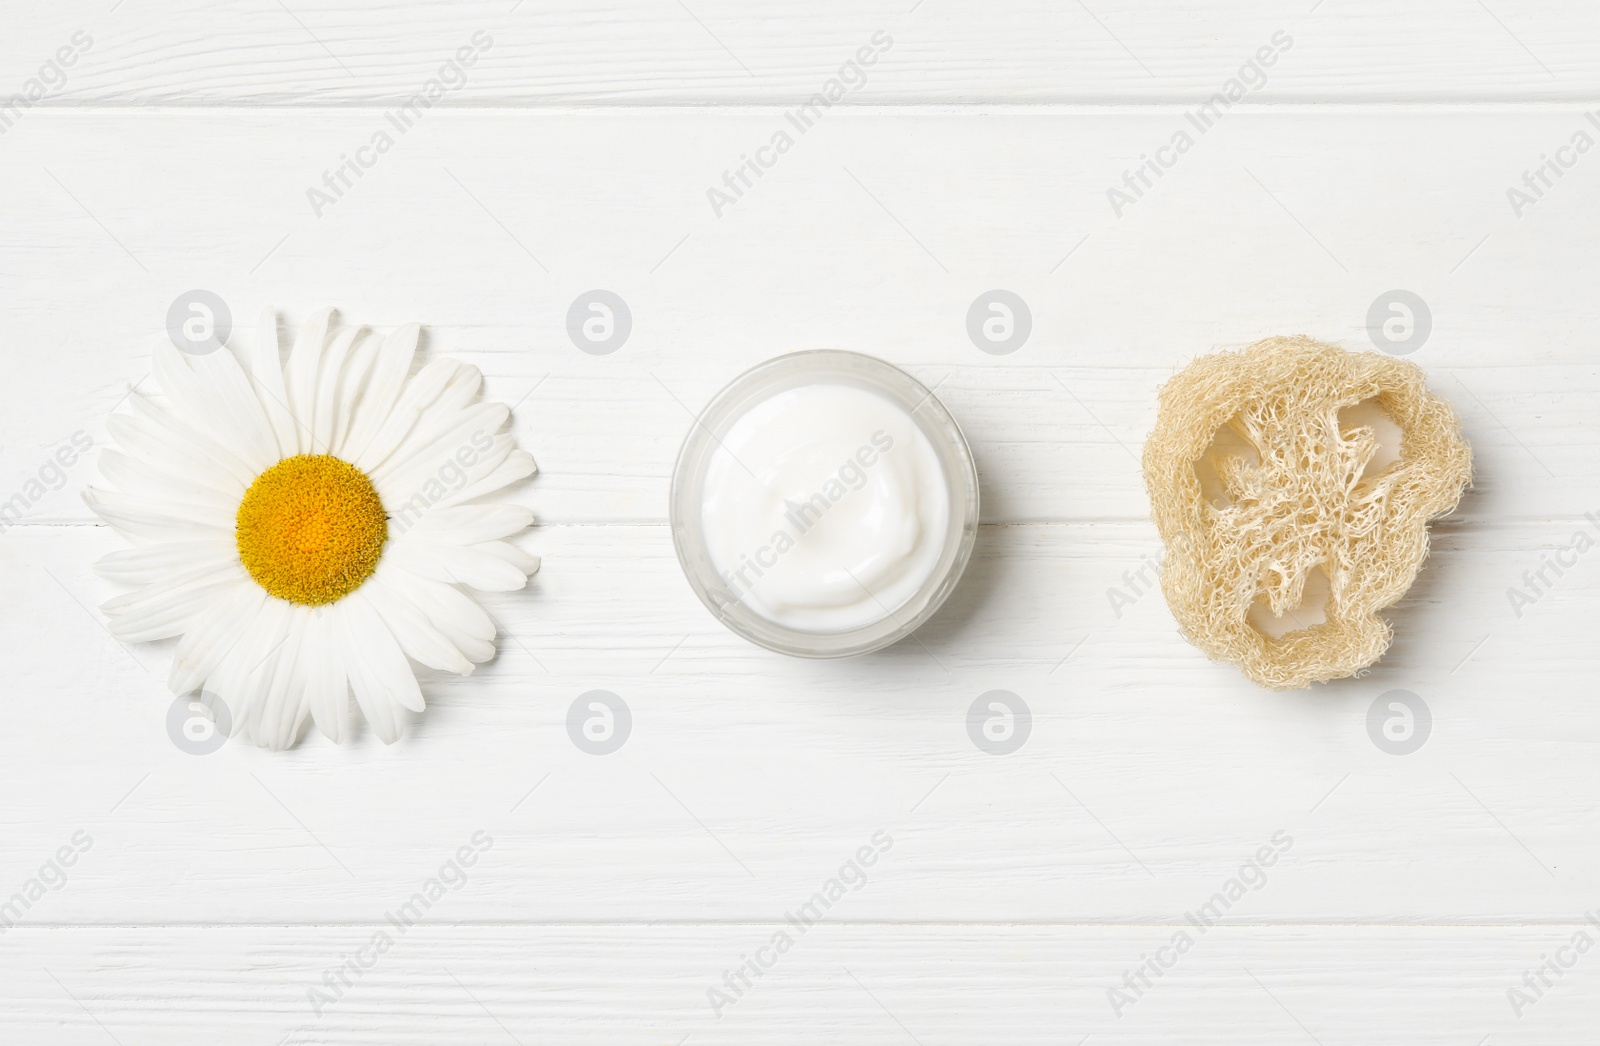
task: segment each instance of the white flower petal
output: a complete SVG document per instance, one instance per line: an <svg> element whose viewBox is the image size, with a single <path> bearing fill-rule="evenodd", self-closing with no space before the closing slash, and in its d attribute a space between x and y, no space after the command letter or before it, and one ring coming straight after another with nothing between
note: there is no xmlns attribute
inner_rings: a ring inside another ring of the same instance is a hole
<svg viewBox="0 0 1600 1046"><path fill-rule="evenodd" d="M344 460L350 460L345 448L362 401L369 387L379 351L384 340L377 332L367 331L356 343L344 368L339 384L330 453Z"/></svg>
<svg viewBox="0 0 1600 1046"><path fill-rule="evenodd" d="M464 409L476 398L482 387L482 373L475 366L457 361L457 370L441 394L437 402L437 409L446 413L453 413Z"/></svg>
<svg viewBox="0 0 1600 1046"><path fill-rule="evenodd" d="M212 438L186 425L174 415L155 406L140 394L134 393L125 398L131 409L129 413L113 415L107 425L121 447L155 464L172 461L181 462L181 471L199 481L213 483L220 489L230 490L236 487L240 496L258 474Z"/></svg>
<svg viewBox="0 0 1600 1046"><path fill-rule="evenodd" d="M202 356L187 356L169 342L161 342L152 352L153 371L168 401L171 417L205 436L239 460L252 473L259 472L276 460L275 446L259 408L259 401L248 393L236 361L225 347Z"/></svg>
<svg viewBox="0 0 1600 1046"><path fill-rule="evenodd" d="M370 605L353 594L337 604L347 670L355 700L372 729L385 744L393 743L401 734L402 690L414 691L412 699L417 706L421 704L420 692L403 652ZM391 688L397 681L403 690Z"/></svg>
<svg viewBox="0 0 1600 1046"><path fill-rule="evenodd" d="M387 546L385 554L396 558L399 564L425 577L454 584L462 584L484 591L516 591L525 587L527 578L523 571L502 559L475 548L459 547L412 537L409 533Z"/></svg>
<svg viewBox="0 0 1600 1046"><path fill-rule="evenodd" d="M203 586L215 581L239 582L248 576L237 561L217 560L210 562L189 563L153 582L116 596L101 604L101 609L109 618L116 619L154 603L166 601L171 594Z"/></svg>
<svg viewBox="0 0 1600 1046"><path fill-rule="evenodd" d="M214 603L198 616L194 625L178 642L169 673L169 687L174 694L188 694L201 687L244 633L246 623L254 620L269 597L252 579L218 593Z"/></svg>
<svg viewBox="0 0 1600 1046"><path fill-rule="evenodd" d="M209 396L203 382L194 374L186 355L165 339L152 349L152 371L168 403L170 413L175 419L200 432L236 454L239 449L233 438L236 434L227 430L225 415L219 408L214 396Z"/></svg>
<svg viewBox="0 0 1600 1046"><path fill-rule="evenodd" d="M254 347L248 359L252 387L274 433L280 459L298 454L298 438L295 424L288 405L288 397L284 382L282 353L275 313L268 308L263 313L259 323Z"/></svg>
<svg viewBox="0 0 1600 1046"><path fill-rule="evenodd" d="M412 659L431 668L463 675L471 674L474 665L445 636L434 627L420 607L375 576L362 589L392 632L404 652Z"/></svg>
<svg viewBox="0 0 1600 1046"><path fill-rule="evenodd" d="M143 541L159 543L198 540L214 540L232 535L232 529L205 525L182 518L181 512L165 513L151 510L148 506L109 502L105 499L129 497L118 492L91 489L84 494L85 503L109 525L131 541Z"/></svg>
<svg viewBox="0 0 1600 1046"><path fill-rule="evenodd" d="M238 562L236 546L232 540L219 536L199 540L141 545L108 553L95 564L95 570L101 577L114 582L139 585L149 584L186 569Z"/></svg>
<svg viewBox="0 0 1600 1046"><path fill-rule="evenodd" d="M257 744L273 750L285 750L296 740L303 717L302 711L305 686L299 658L307 631L319 624L312 619L312 608L294 605L289 612L288 626L282 645L269 655L269 665L262 670L269 674L269 681L263 693L260 710L255 719L253 737Z"/></svg>
<svg viewBox="0 0 1600 1046"><path fill-rule="evenodd" d="M97 510L108 508L125 518L155 523L178 521L229 532L236 527L236 506L231 508L219 500L206 504L169 501L157 496L150 496L114 490L92 488L85 492L85 499Z"/></svg>
<svg viewBox="0 0 1600 1046"><path fill-rule="evenodd" d="M493 642L498 630L492 619L476 601L453 585L422 576L406 568L392 558L384 558L375 574L425 612L435 626L474 662L488 660L493 654ZM486 647L489 652L480 657L473 656L472 649L481 650Z"/></svg>
<svg viewBox="0 0 1600 1046"><path fill-rule="evenodd" d="M305 704L319 730L334 743L342 743L348 729L349 689L343 658L339 653L339 644L343 633L337 618L340 613L336 605L327 609L320 622L320 627L308 631L303 651L306 685Z"/></svg>
<svg viewBox="0 0 1600 1046"><path fill-rule="evenodd" d="M405 386L418 341L420 324L407 324L390 333L384 340L378 352L372 376L356 405L355 417L341 457L360 466L367 447L387 421Z"/></svg>
<svg viewBox="0 0 1600 1046"><path fill-rule="evenodd" d="M468 484L458 491L448 495L435 504L441 508L454 506L498 491L511 484L534 474L538 470L534 459L527 451L511 450L489 474ZM502 434L504 438L504 446L508 451L512 442L509 435ZM497 449L501 446L497 436Z"/></svg>
<svg viewBox="0 0 1600 1046"><path fill-rule="evenodd" d="M312 426L315 413L315 394L321 359L333 310L329 308L319 311L304 325L292 349L285 371L285 383L288 396L287 404L295 424L297 454L316 454L326 452L315 444Z"/></svg>
<svg viewBox="0 0 1600 1046"><path fill-rule="evenodd" d="M119 490L131 494L150 495L166 502L235 511L238 503L225 492L166 471L135 457L107 447L101 451L98 462L101 474Z"/></svg>
<svg viewBox="0 0 1600 1046"><path fill-rule="evenodd" d="M359 649L367 668L373 672L399 707L418 712L424 710L425 704L415 675L397 639L384 623L374 606L370 596L359 589L346 598L350 605L347 618L363 636L365 642Z"/></svg>
<svg viewBox="0 0 1600 1046"><path fill-rule="evenodd" d="M409 532L420 538L459 545L469 545L517 534L531 525L534 517L532 511L520 505L498 503L444 508L434 508L421 516Z"/></svg>
<svg viewBox="0 0 1600 1046"><path fill-rule="evenodd" d="M214 422L213 433L219 441L232 448L246 464L261 471L280 459L276 436L245 371L231 351L224 347L189 359L190 368L198 383L200 391L211 405Z"/></svg>
<svg viewBox="0 0 1600 1046"><path fill-rule="evenodd" d="M491 555L511 565L526 576L530 576L538 571L540 564L539 558L524 551L507 542L495 540L476 543L470 546L473 550Z"/></svg>
<svg viewBox="0 0 1600 1046"><path fill-rule="evenodd" d="M114 600L103 608L108 618L108 627L115 637L124 642L145 642L181 635L192 627L201 613L240 580L240 575L227 568L202 572L158 585L153 585L119 598L129 601L113 607Z"/></svg>
<svg viewBox="0 0 1600 1046"><path fill-rule="evenodd" d="M313 444L318 454L332 454L337 436L337 426L341 412L341 380L354 343L365 331L365 327L345 327L334 333L320 361L315 394L315 406L312 420Z"/></svg>
<svg viewBox="0 0 1600 1046"><path fill-rule="evenodd" d="M229 648L208 678L204 688L219 697L227 706L232 720L232 733L237 736L256 737L255 723L261 711L262 697L270 680L265 668L287 638L291 604L269 597L259 604L254 614L239 626L238 641Z"/></svg>
<svg viewBox="0 0 1600 1046"><path fill-rule="evenodd" d="M158 406L145 397L135 394L127 398L130 414L124 415L145 427L162 446L181 455L186 461L197 458L203 462L211 462L239 483L242 491L259 473L224 443L190 424L173 412Z"/></svg>
<svg viewBox="0 0 1600 1046"><path fill-rule="evenodd" d="M369 476L398 447L446 385L458 366L455 362L447 359L434 359L409 380L398 401L372 440L352 462Z"/></svg>
<svg viewBox="0 0 1600 1046"><path fill-rule="evenodd" d="M487 440L475 434L472 438L473 454L442 461L433 472L407 473L372 479L390 515L404 529L413 523L418 516L433 506L460 503L466 489L482 487L511 453L513 442L509 434L501 433ZM471 463L462 466L462 457Z"/></svg>
<svg viewBox="0 0 1600 1046"><path fill-rule="evenodd" d="M383 483L404 490L419 490L427 481L438 477L442 466L452 461L459 465L463 454L477 455L481 446L502 428L510 412L503 404L485 404L436 419L430 418L421 422L383 464L369 473L375 483Z"/></svg>

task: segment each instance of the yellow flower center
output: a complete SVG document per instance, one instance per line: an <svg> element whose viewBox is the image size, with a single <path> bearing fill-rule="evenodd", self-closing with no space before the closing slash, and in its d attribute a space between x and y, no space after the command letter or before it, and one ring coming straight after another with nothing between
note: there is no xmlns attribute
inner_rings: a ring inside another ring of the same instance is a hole
<svg viewBox="0 0 1600 1046"><path fill-rule="evenodd" d="M236 542L242 562L254 580L273 596L301 605L320 605L335 602L359 587L374 572L387 536L387 518L380 499L369 478L353 465L330 455L299 455L283 459L259 475L246 492L236 515Z"/></svg>

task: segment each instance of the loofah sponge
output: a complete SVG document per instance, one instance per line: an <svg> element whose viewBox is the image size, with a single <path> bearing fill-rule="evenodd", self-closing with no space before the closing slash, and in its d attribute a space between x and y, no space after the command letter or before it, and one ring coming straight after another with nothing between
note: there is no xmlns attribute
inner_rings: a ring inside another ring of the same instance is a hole
<svg viewBox="0 0 1600 1046"><path fill-rule="evenodd" d="M1370 353L1352 353L1304 336L1267 338L1239 351L1198 358L1161 389L1158 421L1143 451L1143 470L1155 521L1168 550L1161 587L1186 639L1212 658L1237 664L1257 684L1282 690L1355 674L1383 656L1393 631L1378 613L1402 598L1427 555L1427 523L1454 508L1471 476L1471 454L1451 406L1426 390L1423 372L1415 364ZM1378 433L1386 426L1383 414L1400 430L1399 458L1386 464ZM1308 590L1326 589L1322 622L1311 623L1315 609L1300 606ZM1276 637L1258 624L1280 621L1293 626Z"/></svg>

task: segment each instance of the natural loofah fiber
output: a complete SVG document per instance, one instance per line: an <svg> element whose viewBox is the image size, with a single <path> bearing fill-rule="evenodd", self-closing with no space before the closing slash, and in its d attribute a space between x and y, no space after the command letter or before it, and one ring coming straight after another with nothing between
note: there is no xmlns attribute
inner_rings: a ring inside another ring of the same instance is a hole
<svg viewBox="0 0 1600 1046"><path fill-rule="evenodd" d="M1383 656L1393 631L1379 613L1405 594L1428 552L1427 522L1454 509L1471 476L1471 454L1451 405L1429 393L1419 366L1373 353L1353 353L1304 336L1267 338L1241 350L1198 358L1161 389L1158 421L1144 448L1143 470L1154 518L1167 549L1161 587L1184 636L1211 658L1236 664L1256 683L1279 690L1356 674ZM1271 637L1250 622L1267 612L1293 625L1312 571L1326 575L1325 620ZM1380 439L1370 406L1380 409L1400 430L1399 459L1375 468ZM1207 498L1201 475L1210 477L1214 496Z"/></svg>

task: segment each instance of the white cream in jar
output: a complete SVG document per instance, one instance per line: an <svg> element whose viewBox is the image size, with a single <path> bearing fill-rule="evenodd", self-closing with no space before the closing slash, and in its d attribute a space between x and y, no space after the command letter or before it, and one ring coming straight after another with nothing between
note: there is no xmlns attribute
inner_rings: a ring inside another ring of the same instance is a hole
<svg viewBox="0 0 1600 1046"><path fill-rule="evenodd" d="M776 652L805 657L844 657L879 649L907 636L934 614L956 586L973 548L980 506L974 461L957 424L933 393L903 371L875 357L838 350L808 350L770 359L732 380L697 417L684 440L674 472L669 507L674 547L690 586L709 611L734 633Z"/></svg>
<svg viewBox="0 0 1600 1046"><path fill-rule="evenodd" d="M846 384L821 382L777 391L736 418L710 454L701 494L701 522L706 551L730 594L765 619L798 631L836 633L857 629L890 616L922 589L937 569L947 541L951 495L943 464L930 441L906 409L873 391Z"/></svg>

